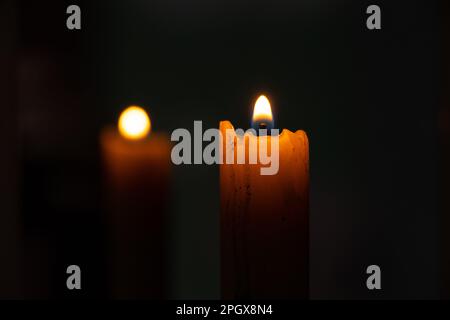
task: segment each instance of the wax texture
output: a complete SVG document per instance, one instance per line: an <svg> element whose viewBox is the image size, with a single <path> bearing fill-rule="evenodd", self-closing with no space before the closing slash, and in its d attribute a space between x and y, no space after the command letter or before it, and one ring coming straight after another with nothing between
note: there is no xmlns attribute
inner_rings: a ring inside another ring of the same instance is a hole
<svg viewBox="0 0 450 320"><path fill-rule="evenodd" d="M226 299L308 299L309 243L309 149L307 134L300 130L294 133L284 129L279 136L279 169L276 175L261 175L260 167L264 164L225 164L220 164L221 220L221 275L222 297ZM222 134L221 156L224 163L226 156L226 130L234 130L230 122L222 121L219 128ZM252 135L246 135L246 141L263 138ZM231 149L236 159L236 139L233 141L235 147Z"/></svg>

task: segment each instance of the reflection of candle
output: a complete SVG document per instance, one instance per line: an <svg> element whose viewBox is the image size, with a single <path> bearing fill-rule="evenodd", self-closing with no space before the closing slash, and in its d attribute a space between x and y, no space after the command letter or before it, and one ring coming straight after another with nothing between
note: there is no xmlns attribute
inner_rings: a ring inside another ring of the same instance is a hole
<svg viewBox="0 0 450 320"><path fill-rule="evenodd" d="M261 175L260 169L265 166L259 161L255 164L226 164L226 153L232 151L236 160L238 150L235 132L230 122L222 120L220 127L222 139L228 139L226 131L231 130L233 149L226 149L226 143L221 144L223 162L220 166L221 208L222 290L223 298L308 298L308 226L309 154L308 139L304 131L294 132L284 129L278 137L245 135L247 159L249 147L252 142L261 145L261 139L279 139L279 172L273 175ZM257 100L255 107L254 122L262 123L261 128L269 128L273 126L273 121L268 100L264 97Z"/></svg>
<svg viewBox="0 0 450 320"><path fill-rule="evenodd" d="M159 298L163 297L164 263L163 233L164 226L163 222L168 183L170 146L168 137L152 133L148 136L151 128L150 121L144 110L138 107L130 107L123 112L119 119L119 128L108 128L101 133L101 144L105 175L107 221L111 238L110 254L112 290L114 298Z"/></svg>

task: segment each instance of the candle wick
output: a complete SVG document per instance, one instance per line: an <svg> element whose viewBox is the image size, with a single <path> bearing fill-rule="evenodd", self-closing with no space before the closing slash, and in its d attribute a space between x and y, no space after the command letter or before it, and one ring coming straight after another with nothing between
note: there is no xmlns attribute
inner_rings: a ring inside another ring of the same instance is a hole
<svg viewBox="0 0 450 320"><path fill-rule="evenodd" d="M270 134L268 131L268 124L265 122L259 122L257 128L257 136L271 135ZM260 131L261 130L266 130L265 133Z"/></svg>
<svg viewBox="0 0 450 320"><path fill-rule="evenodd" d="M273 122L269 121L257 121L252 123L252 128L256 131L256 135L258 136L262 136L271 135L271 129L273 129Z"/></svg>

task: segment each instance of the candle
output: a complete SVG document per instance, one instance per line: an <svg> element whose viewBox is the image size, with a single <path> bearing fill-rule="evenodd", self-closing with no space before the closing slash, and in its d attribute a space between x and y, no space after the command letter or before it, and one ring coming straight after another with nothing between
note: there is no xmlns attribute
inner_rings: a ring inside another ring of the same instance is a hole
<svg viewBox="0 0 450 320"><path fill-rule="evenodd" d="M294 133L286 129L276 136L256 135L247 132L240 141L230 121L221 121L220 128L222 141L221 148L222 163L220 169L221 219L221 278L223 298L267 298L271 299L286 298L308 298L308 293L309 237L308 233L309 171L309 154L308 139L304 131L299 130ZM253 127L271 129L274 125L269 100L264 96L260 96L255 105L253 119ZM249 163L255 151L250 148L255 144L261 151L265 145L270 152L278 152L279 165L277 173L262 174L265 166L260 153L255 164ZM245 163L241 164L237 163L239 149L243 147L245 151ZM231 164L230 159L237 160Z"/></svg>
<svg viewBox="0 0 450 320"><path fill-rule="evenodd" d="M164 294L164 227L164 223L170 164L170 147L169 138L164 135L151 133L151 122L146 112L141 108L133 106L123 111L119 119L118 128L106 128L101 135L101 146L105 179L105 196L108 228L110 237L109 253L111 270L112 293L114 298L162 298Z"/></svg>

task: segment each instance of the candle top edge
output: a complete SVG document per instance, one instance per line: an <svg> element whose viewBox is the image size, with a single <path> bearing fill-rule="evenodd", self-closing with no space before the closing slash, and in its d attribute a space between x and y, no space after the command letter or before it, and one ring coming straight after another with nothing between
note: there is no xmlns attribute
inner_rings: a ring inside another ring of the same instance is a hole
<svg viewBox="0 0 450 320"><path fill-rule="evenodd" d="M301 129L298 129L294 131L285 128L281 130L280 136L285 135L292 134L305 135L307 138L307 135L305 131ZM236 130L230 121L226 120L222 120L219 124L219 129L222 130L230 129L232 130Z"/></svg>

